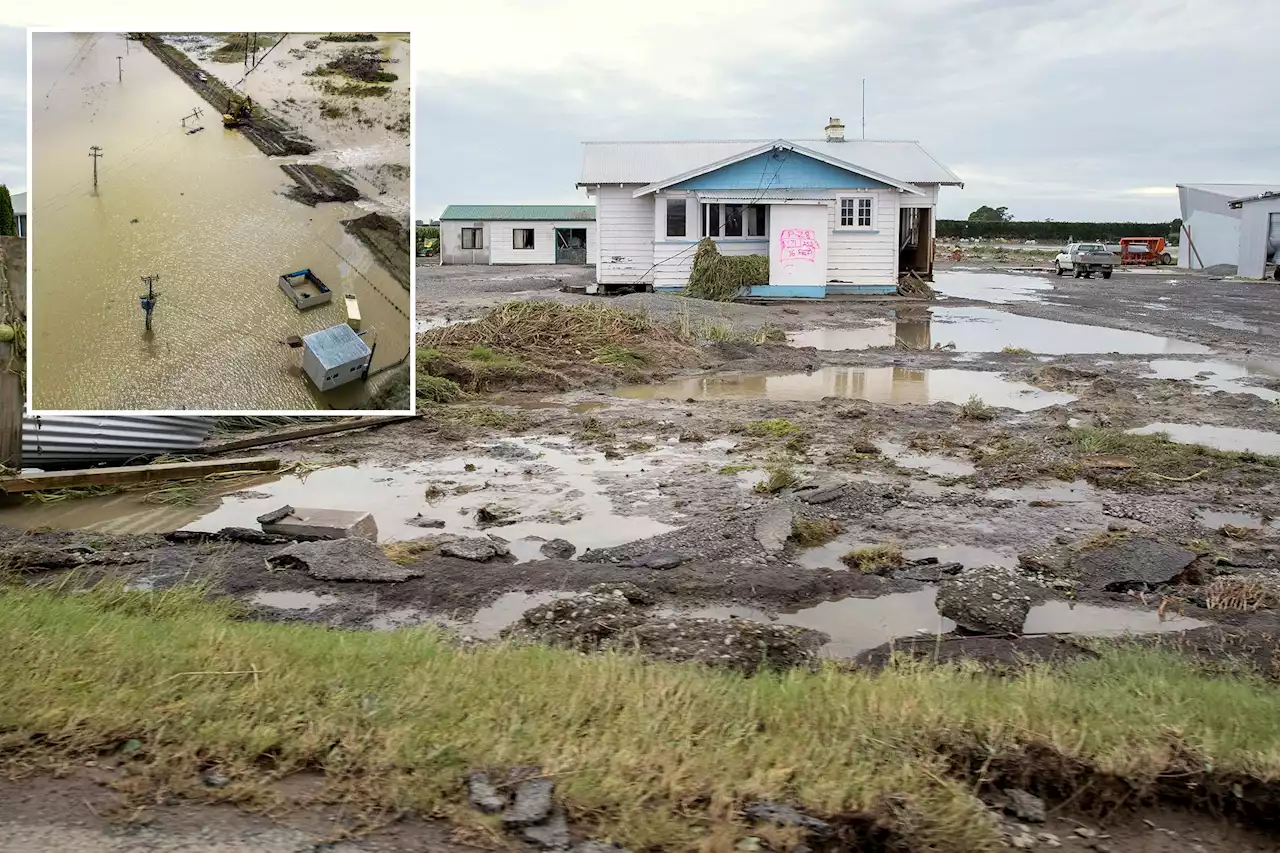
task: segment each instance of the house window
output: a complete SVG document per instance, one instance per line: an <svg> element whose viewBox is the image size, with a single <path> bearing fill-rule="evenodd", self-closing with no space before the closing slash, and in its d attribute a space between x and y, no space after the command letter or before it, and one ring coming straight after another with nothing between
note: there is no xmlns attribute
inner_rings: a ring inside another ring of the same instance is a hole
<svg viewBox="0 0 1280 853"><path fill-rule="evenodd" d="M710 203L702 205L703 213L702 219L703 229L702 234L718 238L767 237L767 205L720 204Z"/></svg>
<svg viewBox="0 0 1280 853"><path fill-rule="evenodd" d="M687 232L686 198L666 198L666 237L685 237Z"/></svg>
<svg viewBox="0 0 1280 853"><path fill-rule="evenodd" d="M461 247L464 249L479 249L483 248L482 241L482 228L461 228Z"/></svg>
<svg viewBox="0 0 1280 853"><path fill-rule="evenodd" d="M513 249L534 249L534 229L530 228L518 228L513 230Z"/></svg>
<svg viewBox="0 0 1280 853"><path fill-rule="evenodd" d="M841 198L840 203L840 227L847 228L870 229L873 225L873 214L874 200L869 197L861 197L857 198Z"/></svg>

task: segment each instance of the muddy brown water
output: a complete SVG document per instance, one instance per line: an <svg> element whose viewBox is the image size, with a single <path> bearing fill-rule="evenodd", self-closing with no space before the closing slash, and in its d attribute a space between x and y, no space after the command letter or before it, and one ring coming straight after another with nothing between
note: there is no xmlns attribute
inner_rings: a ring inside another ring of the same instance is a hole
<svg viewBox="0 0 1280 853"><path fill-rule="evenodd" d="M831 397L865 400L880 403L925 405L942 401L960 404L976 395L989 405L1027 411L1069 403L1077 399L1071 394L1040 389L1028 384L1002 378L998 373L953 369L910 369L894 367L862 367L828 366L814 371L785 374L721 374L618 389L617 396L642 399L708 400L727 399L763 399L785 401L808 401Z"/></svg>
<svg viewBox="0 0 1280 853"><path fill-rule="evenodd" d="M545 539L565 538L582 550L611 547L665 533L676 527L643 514L645 506L657 496L638 489L627 495L628 515L618 512L606 490L609 484L624 484L632 477L682 461L715 457L729 442L710 443L695 451L671 445L618 460L605 460L600 452L584 452L553 439L518 439L499 444L511 458L494 458L482 444L469 454L397 468L357 465L324 468L302 477L294 475L256 478L230 484L189 506L155 505L141 492L45 504L32 501L0 510L0 524L26 529L41 527L139 534L176 530L215 531L227 527L257 528L256 518L283 505L372 512L382 541L414 539L440 531L472 536L490 532L508 540L516 560L540 559L540 547ZM491 503L518 511L517 523L481 529L474 518L476 510ZM419 515L443 522L441 527L428 529L411 522Z"/></svg>
<svg viewBox="0 0 1280 853"><path fill-rule="evenodd" d="M1223 451L1240 452L1250 452L1267 455L1280 455L1280 434L1243 428L1198 424L1165 423L1159 422L1128 430L1132 434L1142 435L1165 434L1171 441L1188 444L1197 444Z"/></svg>
<svg viewBox="0 0 1280 853"><path fill-rule="evenodd" d="M930 588L869 598L845 598L790 612L771 613L751 607L719 606L682 611L662 610L661 614L716 619L747 619L759 622L772 622L822 631L832 638L821 650L824 657L849 658L898 638L949 633L957 627L953 621L939 615L935 607L936 589ZM1032 608L1023 627L1026 633L1064 633L1101 637L1191 630L1207 623L1168 612L1163 618L1154 610L1144 611L1053 601ZM518 620L527 609L572 595L561 591L542 591L533 593L513 592L505 594L468 620L445 622L462 634L480 639L492 639Z"/></svg>
<svg viewBox="0 0 1280 853"><path fill-rule="evenodd" d="M869 327L853 329L837 328L815 328L788 334L788 342L797 347L813 347L820 350L853 350L879 346L902 346L909 349L930 349L937 346L964 352L999 352L1005 348L1022 349L1033 353L1050 355L1108 353L1143 354L1177 353L1208 354L1212 350L1200 344L1133 331L1017 315L991 308L935 306L919 311L903 312L900 316Z"/></svg>
<svg viewBox="0 0 1280 853"><path fill-rule="evenodd" d="M1171 359L1157 359L1150 363L1151 376L1156 379L1188 381L1211 390L1254 395L1269 401L1280 401L1280 392L1242 381L1252 378L1273 379L1280 378L1280 363L1264 361L1249 361L1238 363L1221 360L1198 361Z"/></svg>
<svg viewBox="0 0 1280 853"><path fill-rule="evenodd" d="M41 223L32 245L33 293L31 312L34 407L41 409L213 409L264 410L349 409L367 395L360 381L321 395L301 373L301 352L283 344L286 336L308 334L346 321L343 293L357 295L365 327L377 337L374 370L399 362L409 352L409 295L340 224L369 212L357 205L330 203L308 208L280 194L292 184L274 161L220 121L192 90L147 50L132 48L123 62L123 81L117 81L117 57L124 45L118 34L37 33L33 37L33 220ZM300 313L276 286L280 274L310 267L335 293L332 303ZM160 274L153 331L147 334L138 301L142 275ZM187 135L180 120L200 105L202 132ZM94 192L88 145L101 146L98 190Z"/></svg>
<svg viewBox="0 0 1280 853"><path fill-rule="evenodd" d="M1043 295L1055 289L1051 280L1046 277L970 271L938 270L935 274L933 286L941 299L952 298L975 300L999 304L1028 301L1040 301Z"/></svg>

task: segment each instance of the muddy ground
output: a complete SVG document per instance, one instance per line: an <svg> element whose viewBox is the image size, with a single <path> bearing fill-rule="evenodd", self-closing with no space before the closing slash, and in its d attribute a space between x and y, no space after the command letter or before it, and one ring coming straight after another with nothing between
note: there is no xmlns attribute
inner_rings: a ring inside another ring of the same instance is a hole
<svg viewBox="0 0 1280 853"><path fill-rule="evenodd" d="M773 621L828 633L827 655L876 662L875 649L892 640L950 632L955 626L934 609L935 586L956 569L1014 568L1034 582L1036 603L1023 630L1029 635L1138 633L1178 641L1201 657L1235 658L1273 675L1277 616L1268 606L1247 613L1208 607L1207 586L1221 575L1274 578L1280 535L1276 469L1265 454L1280 454L1280 348L1275 337L1273 286L1150 271L1120 272L1108 283L991 270L939 269L937 302L832 300L814 304L722 305L657 294L633 294L608 300L672 321L699 316L740 330L769 326L787 331L792 344L717 343L704 347L703 365L637 388L613 377L561 392L508 389L429 409L423 420L271 448L272 454L330 464L301 481L291 477L224 493L174 516L140 504L0 510L0 524L92 527L92 533L37 533L36 542L130 551L130 571L154 587L206 573L268 618L303 619L347 627L388 627L432 620L487 639L537 604L605 582L631 581L657 595L660 612ZM395 584L315 580L303 572L266 571L263 561L278 545L117 539L113 534L256 526L255 517L284 503L374 512L383 543L435 535L503 537L511 554L479 563L426 551L412 558L420 577ZM419 322L467 319L511 298L599 304L602 299L559 292L591 274L584 268L441 267L417 267ZM1082 447L1078 427L1111 437L1153 423L1208 428L1192 439L1265 455L1222 457L1181 444L1156 452ZM886 543L902 548L905 562L933 561L948 571L910 564L872 575L850 570L840 559L853 550ZM1059 566L1046 574L1033 554L1048 547L1072 552L1103 547L1106 578ZM840 532L827 544L771 543L768 526L830 521ZM1007 663L1035 641L947 641L947 651ZM771 494L755 488L785 456L796 482ZM569 540L574 558L543 556L548 539ZM489 504L515 514L491 526L475 520ZM1156 555L1138 554L1105 551L1131 540ZM675 557L673 568L645 567L654 552ZM964 404L972 393L992 408L972 413ZM1014 337L1028 350L1002 353Z"/></svg>

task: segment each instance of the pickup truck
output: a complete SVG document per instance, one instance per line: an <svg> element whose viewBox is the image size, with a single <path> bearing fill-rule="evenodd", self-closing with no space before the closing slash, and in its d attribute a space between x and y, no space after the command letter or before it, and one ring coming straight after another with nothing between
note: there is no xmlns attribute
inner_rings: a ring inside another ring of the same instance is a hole
<svg viewBox="0 0 1280 853"><path fill-rule="evenodd" d="M1099 243L1074 243L1068 245L1055 259L1054 263L1056 275L1061 276L1071 271L1076 278L1091 278L1094 272L1099 272L1104 279L1110 279L1114 269L1119 263L1119 258L1104 245Z"/></svg>

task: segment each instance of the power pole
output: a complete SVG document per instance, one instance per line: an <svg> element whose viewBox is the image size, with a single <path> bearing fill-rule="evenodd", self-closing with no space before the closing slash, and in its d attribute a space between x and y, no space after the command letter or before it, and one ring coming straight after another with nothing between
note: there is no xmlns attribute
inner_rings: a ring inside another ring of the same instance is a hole
<svg viewBox="0 0 1280 853"><path fill-rule="evenodd" d="M96 191L98 184L97 167L98 159L103 156L101 147L95 145L90 147L90 155L93 159L93 182L94 188Z"/></svg>
<svg viewBox="0 0 1280 853"><path fill-rule="evenodd" d="M185 129L185 124L186 120L190 119L194 120L199 118L202 114L201 108L197 107L193 109L192 114L182 117L182 125Z"/></svg>
<svg viewBox="0 0 1280 853"><path fill-rule="evenodd" d="M147 293L140 296L140 305L145 315L145 327L148 332L152 329L152 316L159 294L154 292L154 282L159 280L160 276L156 274L149 276L141 276L142 281L147 285Z"/></svg>
<svg viewBox="0 0 1280 853"><path fill-rule="evenodd" d="M863 139L867 138L867 78L863 77Z"/></svg>
<svg viewBox="0 0 1280 853"><path fill-rule="evenodd" d="M118 55L117 57L118 63L118 80L122 83L122 57Z"/></svg>

